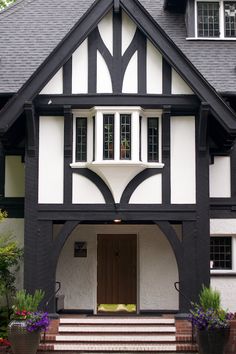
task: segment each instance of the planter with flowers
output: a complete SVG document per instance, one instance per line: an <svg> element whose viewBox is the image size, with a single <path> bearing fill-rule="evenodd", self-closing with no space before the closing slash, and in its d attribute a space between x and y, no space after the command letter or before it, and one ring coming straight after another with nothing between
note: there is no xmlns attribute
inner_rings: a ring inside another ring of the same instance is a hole
<svg viewBox="0 0 236 354"><path fill-rule="evenodd" d="M8 349L9 349L11 345L9 341L7 339L1 338L0 339L0 353L8 353Z"/></svg>
<svg viewBox="0 0 236 354"><path fill-rule="evenodd" d="M25 290L24 290L17 292L15 304L13 307L13 320L9 323L8 328L8 337L11 343L11 348L14 354L36 354L40 341L40 337L41 331L45 331L49 325L49 321L47 313L38 311L38 307L44 295L43 291L37 290L35 291L34 295L27 294Z"/></svg>
<svg viewBox="0 0 236 354"><path fill-rule="evenodd" d="M193 303L190 312L190 320L197 333L197 339L199 350L199 354L224 354L225 348L227 344L229 338L230 330L230 321L234 315L222 309L220 305L220 296L219 292L210 288L203 287L199 297L199 303Z"/></svg>

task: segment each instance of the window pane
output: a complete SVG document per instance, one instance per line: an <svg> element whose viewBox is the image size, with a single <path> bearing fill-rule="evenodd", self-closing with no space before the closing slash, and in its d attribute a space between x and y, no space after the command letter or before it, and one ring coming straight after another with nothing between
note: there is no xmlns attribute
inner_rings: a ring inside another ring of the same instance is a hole
<svg viewBox="0 0 236 354"><path fill-rule="evenodd" d="M103 158L106 159L114 159L114 115L104 114L106 115L103 115L104 126L103 124L104 129L103 134L103 140L104 144L103 149Z"/></svg>
<svg viewBox="0 0 236 354"><path fill-rule="evenodd" d="M148 118L148 162L158 162L159 160L159 135L158 118Z"/></svg>
<svg viewBox="0 0 236 354"><path fill-rule="evenodd" d="M128 159L128 160L131 159L131 115L129 114L121 114L120 117L120 158L121 160Z"/></svg>
<svg viewBox="0 0 236 354"><path fill-rule="evenodd" d="M219 37L219 3L217 2L198 2L197 5L197 16L198 32L198 36L201 37Z"/></svg>
<svg viewBox="0 0 236 354"><path fill-rule="evenodd" d="M225 2L224 5L225 26L225 37L236 37L236 2Z"/></svg>
<svg viewBox="0 0 236 354"><path fill-rule="evenodd" d="M210 240L210 253L211 269L232 269L232 238L230 237L211 237Z"/></svg>
<svg viewBox="0 0 236 354"><path fill-rule="evenodd" d="M76 161L81 162L87 161L87 118L77 118L76 121Z"/></svg>

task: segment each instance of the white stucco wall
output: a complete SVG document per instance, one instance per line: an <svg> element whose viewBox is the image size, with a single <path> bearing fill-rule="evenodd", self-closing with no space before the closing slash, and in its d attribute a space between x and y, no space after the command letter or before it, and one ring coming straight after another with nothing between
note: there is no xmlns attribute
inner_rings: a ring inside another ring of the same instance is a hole
<svg viewBox="0 0 236 354"><path fill-rule="evenodd" d="M84 94L88 92L88 41L86 38L83 42L72 55L72 94Z"/></svg>
<svg viewBox="0 0 236 354"><path fill-rule="evenodd" d="M110 73L106 63L103 57L100 53L101 52L97 51L97 93L112 93L112 86Z"/></svg>
<svg viewBox="0 0 236 354"><path fill-rule="evenodd" d="M183 117L179 117L171 117L171 204L196 204L196 158L195 135L195 116Z"/></svg>
<svg viewBox="0 0 236 354"><path fill-rule="evenodd" d="M161 204L162 202L162 175L160 174L150 177L144 181L136 188L131 197L129 203L132 204Z"/></svg>
<svg viewBox="0 0 236 354"><path fill-rule="evenodd" d="M171 89L171 93L174 94L194 94L190 87L188 85L174 69L172 67L172 74Z"/></svg>
<svg viewBox="0 0 236 354"><path fill-rule="evenodd" d="M130 60L125 72L123 82L122 93L137 93L138 91L138 58L137 51L136 51Z"/></svg>
<svg viewBox="0 0 236 354"><path fill-rule="evenodd" d="M22 157L20 156L6 156L5 163L5 197L24 197L25 193L25 165L22 161Z"/></svg>
<svg viewBox="0 0 236 354"><path fill-rule="evenodd" d="M58 204L63 203L64 179L64 117L57 117L49 116L51 117L42 116L39 121L39 193L38 197L39 203L54 203Z"/></svg>
<svg viewBox="0 0 236 354"><path fill-rule="evenodd" d="M131 43L136 31L137 27L135 24L123 10L122 11L122 55L123 55Z"/></svg>
<svg viewBox="0 0 236 354"><path fill-rule="evenodd" d="M236 281L235 277L226 276L223 277L211 277L211 286L219 291L220 291L221 297L221 303L223 308L231 312L236 312L236 300L235 302L236 296Z"/></svg>
<svg viewBox="0 0 236 354"><path fill-rule="evenodd" d="M174 309L178 309L178 295L174 288L173 283L178 280L178 275L177 266L174 255L167 240L160 231L158 227L153 225L79 225L70 236L65 245L61 253L58 264L57 271L56 280L61 281L62 285L61 293L65 294L65 308L70 309L90 309L94 310L96 307L96 296L97 272L96 268L97 260L97 234L113 234L118 233L137 234L138 240L138 246L137 255L138 262L137 266L140 271L137 284L138 307L143 310ZM74 241L87 241L88 254L87 258L74 258Z"/></svg>
<svg viewBox="0 0 236 354"><path fill-rule="evenodd" d="M72 203L75 204L86 204L90 203L99 204L104 204L105 202L103 195L95 184L85 177L75 173L73 173L72 194Z"/></svg>
<svg viewBox="0 0 236 354"><path fill-rule="evenodd" d="M214 164L209 165L209 176L210 186L209 184L210 190L210 197L231 197L231 164L230 157L228 156L215 156L214 159Z"/></svg>
<svg viewBox="0 0 236 354"><path fill-rule="evenodd" d="M100 33L102 39L104 43L112 55L113 55L113 11L111 11L99 22L98 27L98 29Z"/></svg>
<svg viewBox="0 0 236 354"><path fill-rule="evenodd" d="M157 50L149 40L147 40L147 93L150 94L161 94L162 92L162 83L163 79L162 76L162 56L158 50Z"/></svg>
<svg viewBox="0 0 236 354"><path fill-rule="evenodd" d="M62 68L58 70L58 71L52 78L45 86L41 91L40 94L62 94L63 92L63 68Z"/></svg>

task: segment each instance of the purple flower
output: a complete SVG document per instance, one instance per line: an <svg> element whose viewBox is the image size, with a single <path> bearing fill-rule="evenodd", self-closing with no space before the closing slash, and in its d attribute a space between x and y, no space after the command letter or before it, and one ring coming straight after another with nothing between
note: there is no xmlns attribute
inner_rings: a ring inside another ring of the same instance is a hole
<svg viewBox="0 0 236 354"><path fill-rule="evenodd" d="M234 317L234 315L225 311L221 309L217 310L209 309L205 310L202 308L197 304L193 304L192 303L193 307L190 311L189 319L193 326L198 328L200 330L208 329L221 328L228 328L230 324L230 320Z"/></svg>
<svg viewBox="0 0 236 354"><path fill-rule="evenodd" d="M40 330L40 331L42 330L46 331L49 326L49 322L48 313L44 312L34 312L36 313L32 313L26 322L26 327L29 332L32 332Z"/></svg>

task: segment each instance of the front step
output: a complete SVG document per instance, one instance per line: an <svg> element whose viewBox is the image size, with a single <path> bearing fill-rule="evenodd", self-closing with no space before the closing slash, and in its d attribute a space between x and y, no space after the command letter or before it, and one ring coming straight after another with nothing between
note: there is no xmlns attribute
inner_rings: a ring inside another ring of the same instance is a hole
<svg viewBox="0 0 236 354"><path fill-rule="evenodd" d="M46 334L44 343L41 343L39 352L47 354L54 352L62 354L83 352L84 353L104 353L111 354L115 352L126 353L146 352L165 353L188 353L197 351L196 345L191 345L191 336L187 334L176 334L175 318L161 317L108 317L71 317L73 318L64 317L60 318L60 322L56 332Z"/></svg>

